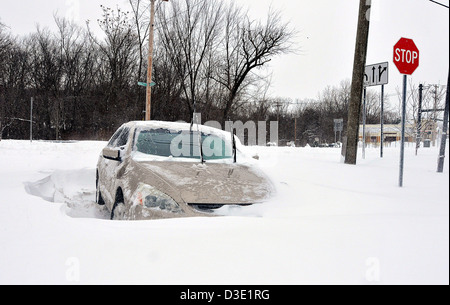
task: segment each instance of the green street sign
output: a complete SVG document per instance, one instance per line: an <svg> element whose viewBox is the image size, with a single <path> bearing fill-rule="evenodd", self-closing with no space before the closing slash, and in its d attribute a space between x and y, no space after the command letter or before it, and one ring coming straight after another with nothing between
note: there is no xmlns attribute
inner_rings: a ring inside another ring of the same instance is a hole
<svg viewBox="0 0 450 305"><path fill-rule="evenodd" d="M138 82L138 85L142 86L147 87L147 83L143 82ZM156 83L154 82L152 82L148 85L151 87L156 85Z"/></svg>

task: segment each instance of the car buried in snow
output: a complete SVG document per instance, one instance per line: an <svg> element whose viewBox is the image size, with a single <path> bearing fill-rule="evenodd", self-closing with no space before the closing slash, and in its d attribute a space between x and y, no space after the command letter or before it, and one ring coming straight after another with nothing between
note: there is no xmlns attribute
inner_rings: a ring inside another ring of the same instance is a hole
<svg viewBox="0 0 450 305"><path fill-rule="evenodd" d="M102 151L98 159L96 175L96 202L100 205L105 205L111 214L111 219L137 220L206 215L214 215L213 211L225 205L244 206L263 202L271 195L273 188L271 182L241 151L241 145L236 136L222 130L202 125L194 125L186 123L154 121L136 121L124 124L114 133L107 145Z"/></svg>

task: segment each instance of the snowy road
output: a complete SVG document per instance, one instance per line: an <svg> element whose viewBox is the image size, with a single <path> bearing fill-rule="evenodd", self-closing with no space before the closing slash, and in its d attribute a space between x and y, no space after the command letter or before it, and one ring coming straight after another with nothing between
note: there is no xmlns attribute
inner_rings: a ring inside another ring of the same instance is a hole
<svg viewBox="0 0 450 305"><path fill-rule="evenodd" d="M421 149L416 157L412 146L406 149L404 188L397 187L399 148L395 147L385 149L385 158L380 159L378 149L366 149L366 160L359 158L357 167L340 163L339 148L298 148L252 147L247 150L260 156L260 166L273 181L278 191L275 197L263 205L240 208L222 208L218 212L225 217L176 219L149 221L109 221L107 211L95 205L95 164L104 142L53 143L3 140L0 144L0 284L106 284L110 283L139 284L411 284L449 284L449 166L447 157L444 174L436 174L437 148Z"/></svg>

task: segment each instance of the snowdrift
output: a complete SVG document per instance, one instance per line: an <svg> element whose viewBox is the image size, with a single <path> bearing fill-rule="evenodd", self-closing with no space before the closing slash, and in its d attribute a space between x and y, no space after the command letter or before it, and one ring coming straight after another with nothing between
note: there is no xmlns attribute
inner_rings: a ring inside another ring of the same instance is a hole
<svg viewBox="0 0 450 305"><path fill-rule="evenodd" d="M105 209L95 203L95 169L89 169L86 168L78 170L56 170L50 175L44 178L34 182L24 182L26 192L31 195L37 196L49 202L63 203L62 209L68 216L75 217L109 219L109 212Z"/></svg>
<svg viewBox="0 0 450 305"><path fill-rule="evenodd" d="M277 195L264 204L234 209L221 209L217 212L224 217L204 217L143 221L109 221L107 212L95 204L95 168L98 156L106 142L57 143L1 140L0 148L0 284L281 284L449 284L449 165L447 158L443 175L436 173L438 147L424 148L415 156L413 146L405 148L404 188L397 187L399 147L386 148L384 159L379 158L379 150L370 148L366 150L366 159L359 157L356 167L340 163L340 148L246 147L247 154L260 156L258 163L275 184Z"/></svg>

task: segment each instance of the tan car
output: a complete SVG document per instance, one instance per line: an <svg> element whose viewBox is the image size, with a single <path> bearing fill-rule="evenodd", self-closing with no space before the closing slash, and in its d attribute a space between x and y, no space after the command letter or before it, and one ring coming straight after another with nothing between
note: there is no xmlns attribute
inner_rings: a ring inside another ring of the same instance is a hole
<svg viewBox="0 0 450 305"><path fill-rule="evenodd" d="M96 176L97 193L96 200L98 204L105 205L111 213L111 219L147 219L211 215L213 210L226 205L238 205L242 206L264 202L272 193L273 187L267 177L241 154L239 140L228 132L202 125L198 126L185 123L179 123L155 121L137 121L124 124L116 131L99 157Z"/></svg>

